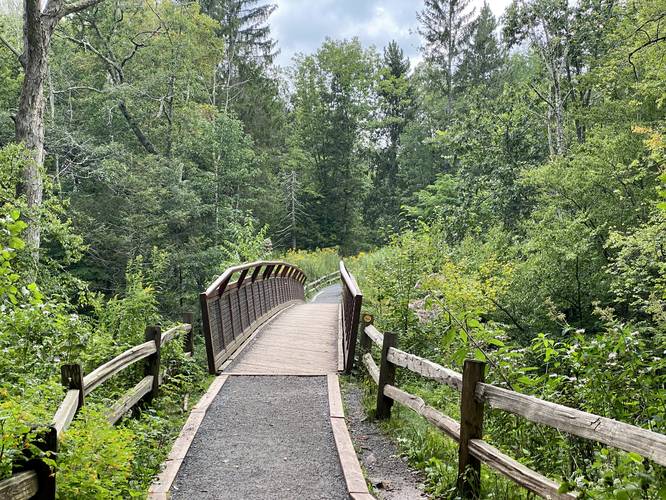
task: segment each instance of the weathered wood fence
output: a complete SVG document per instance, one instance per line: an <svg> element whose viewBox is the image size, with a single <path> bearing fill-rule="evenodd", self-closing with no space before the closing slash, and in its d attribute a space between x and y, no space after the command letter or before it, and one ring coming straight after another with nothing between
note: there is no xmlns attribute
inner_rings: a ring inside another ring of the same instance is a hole
<svg viewBox="0 0 666 500"><path fill-rule="evenodd" d="M37 429L38 436L34 443L51 459L57 459L58 439L69 426L89 395L99 386L114 376L141 360L145 360L144 377L132 388L127 391L107 412L108 421L114 425L133 407L140 402L150 402L157 394L163 378L161 363L161 347L184 333L184 350L191 356L193 352L192 313L186 313L183 318L184 323L163 332L159 326L148 326L145 332L145 342L129 349L84 376L83 370L79 364L66 364L61 366L61 377L63 385L68 389L63 401L56 412L51 425L47 429ZM40 458L32 458L20 466L11 477L0 482L0 500L54 499L56 490L56 473Z"/></svg>
<svg viewBox="0 0 666 500"><path fill-rule="evenodd" d="M480 498L480 466L482 462L532 492L545 498L562 499L576 498L574 493L560 493L560 485L508 456L483 439L483 419L485 406L517 415L535 423L549 426L564 432L626 451L636 453L661 465L666 465L666 435L499 387L484 382L485 362L473 360L465 360L462 374L420 357L396 348L396 334L387 332L383 334L374 327L372 315L363 314L360 339L363 362L371 378L378 387L376 406L376 417L381 419L390 417L392 404L396 402L412 410L459 443L458 490L463 498ZM445 385L461 393L460 403L461 423L426 404L423 399L402 390L395 385L396 368L402 368ZM381 350L379 367L375 361L372 352L373 343Z"/></svg>
<svg viewBox="0 0 666 500"><path fill-rule="evenodd" d="M203 329L206 346L208 369L211 374L218 373L223 364L243 343L253 332L280 310L295 302L304 300L305 273L297 267L280 261L258 261L228 268L200 296Z"/></svg>

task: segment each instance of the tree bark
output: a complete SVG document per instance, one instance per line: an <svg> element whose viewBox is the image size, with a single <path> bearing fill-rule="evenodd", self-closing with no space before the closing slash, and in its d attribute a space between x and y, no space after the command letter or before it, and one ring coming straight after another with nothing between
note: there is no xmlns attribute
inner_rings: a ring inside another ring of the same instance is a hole
<svg viewBox="0 0 666 500"><path fill-rule="evenodd" d="M23 51L19 59L24 69L24 75L15 122L15 135L16 141L25 145L32 154L32 160L24 168L17 195L25 195L27 203L26 220L28 224L25 235L25 240L32 253L35 263L38 263L41 234L39 211L43 198L44 130L44 113L45 109L44 84L48 71L48 52L53 32L57 24L62 17L94 5L103 0L81 0L67 5L63 0L24 0Z"/></svg>
<svg viewBox="0 0 666 500"><path fill-rule="evenodd" d="M43 186L42 171L44 160L44 125L43 118L45 106L44 95L44 82L47 76L48 52L51 36L58 19L40 13L38 0L24 0L24 51L20 58L25 74L20 94L18 111L15 120L15 133L16 141L25 145L32 152L32 160L24 168L18 194L25 195L27 204L26 220L28 224L25 234L26 244L32 249L33 257L37 263L41 236L41 231L38 211L43 199Z"/></svg>
<svg viewBox="0 0 666 500"><path fill-rule="evenodd" d="M145 134L143 132L127 109L125 102L122 99L118 104L119 108L130 128L133 132L143 147L146 151L152 154L158 154L158 153L155 147Z"/></svg>

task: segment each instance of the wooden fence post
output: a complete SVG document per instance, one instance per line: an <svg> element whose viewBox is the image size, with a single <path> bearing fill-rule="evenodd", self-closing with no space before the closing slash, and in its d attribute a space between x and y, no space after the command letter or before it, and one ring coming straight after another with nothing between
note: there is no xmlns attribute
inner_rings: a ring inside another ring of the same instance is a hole
<svg viewBox="0 0 666 500"><path fill-rule="evenodd" d="M471 455L469 451L469 439L482 439L484 408L484 403L476 400L475 393L477 383L483 382L486 363L481 361L467 359L464 363L463 372L463 381L460 406L461 412L459 455L459 465L457 485L459 493L463 499L480 499L480 470L481 464L479 460Z"/></svg>
<svg viewBox="0 0 666 500"><path fill-rule="evenodd" d="M371 345L371 340L365 333L365 328L370 325L372 325L374 321L374 317L370 314L364 313L366 314L362 314L361 326L360 337L360 341L361 353L364 354L370 351Z"/></svg>
<svg viewBox="0 0 666 500"><path fill-rule="evenodd" d="M61 383L68 389L75 389L79 390L79 397L76 412L84 405L84 395L83 372L81 366L78 364L65 364L61 366Z"/></svg>
<svg viewBox="0 0 666 500"><path fill-rule="evenodd" d="M56 472L40 457L35 457L28 460L25 464L21 466L20 470L31 470L35 472L37 476L38 488L37 493L31 498L35 500L55 500L56 496ZM33 444L43 452L49 454L48 458L55 461L58 448L57 432L54 426L50 426L38 433Z"/></svg>
<svg viewBox="0 0 666 500"><path fill-rule="evenodd" d="M184 343L184 348L185 352L190 353L193 357L194 353L194 329L193 320L194 316L192 312L183 313L183 322L191 326L190 331L186 333Z"/></svg>
<svg viewBox="0 0 666 500"><path fill-rule="evenodd" d="M157 396L159 388L161 352L161 326L148 326L145 331L145 340L148 341L153 340L155 343L156 349L155 353L146 358L145 369L144 376L152 375L153 377L151 390L145 397L143 401L150 402Z"/></svg>
<svg viewBox="0 0 666 500"><path fill-rule="evenodd" d="M393 403L392 399L384 395L384 385L395 385L395 373L396 367L388 361L387 357L389 349L396 346L396 333L386 332L384 334L381 356L379 380L378 381L378 389L375 418L380 419L385 419L390 418L391 410Z"/></svg>

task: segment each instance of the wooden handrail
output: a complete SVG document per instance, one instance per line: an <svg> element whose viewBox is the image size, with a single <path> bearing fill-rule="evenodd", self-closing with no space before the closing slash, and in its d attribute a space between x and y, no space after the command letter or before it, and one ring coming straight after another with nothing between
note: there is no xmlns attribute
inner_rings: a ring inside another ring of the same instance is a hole
<svg viewBox="0 0 666 500"><path fill-rule="evenodd" d="M349 375L353 368L355 356L356 342L363 297L357 284L356 281L348 271L342 259L339 264L339 271L342 288L342 346L344 366L344 372Z"/></svg>
<svg viewBox="0 0 666 500"><path fill-rule="evenodd" d="M6 480L0 481L0 499L23 500L27 500L36 496L39 488L38 474L34 471L23 471L15 474Z"/></svg>
<svg viewBox="0 0 666 500"><path fill-rule="evenodd" d="M296 301L302 301L305 297L304 289L305 275L300 268L281 261L257 261L228 268L199 296L208 367L209 373L216 374L227 360L260 325L281 309ZM230 281L236 273L240 273L237 280L232 283Z"/></svg>
<svg viewBox="0 0 666 500"><path fill-rule="evenodd" d="M128 349L83 377L79 365L62 365L63 379L67 373L71 379L63 382L69 389L54 415L46 441L52 452L57 451L57 440L72 422L85 397L105 381L140 360L156 354L159 346L171 341L181 333L192 334L192 323L178 325L162 333L159 332L159 328L148 327L147 331L157 331L160 335L151 340ZM19 500L33 498L54 498L55 490L54 476L47 465L40 463L36 470L21 471L0 482L0 499ZM107 417L110 423L115 424L131 408L155 389L163 381L160 375L155 385L155 376L146 376L134 387L125 393L110 409ZM45 494L40 474L44 474L51 483ZM186 348L192 348L192 338L186 337ZM192 315L188 313L184 316L191 322ZM75 373L78 380L71 380ZM159 370L159 364L152 367Z"/></svg>
<svg viewBox="0 0 666 500"><path fill-rule="evenodd" d="M53 425L56 429L58 436L60 436L64 430L68 428L75 416L78 406L80 393L80 389L69 389L63 401L59 407L53 419Z"/></svg>
<svg viewBox="0 0 666 500"><path fill-rule="evenodd" d="M482 382L476 387L476 397L493 408L521 416L529 421L549 426L576 436L595 441L626 451L636 453L666 467L666 436L640 427L554 403Z"/></svg>
<svg viewBox="0 0 666 500"><path fill-rule="evenodd" d="M321 277L314 281L310 282L305 285L305 290L306 296L319 288L324 285L326 285L339 278L340 274L338 270Z"/></svg>
<svg viewBox="0 0 666 500"><path fill-rule="evenodd" d="M283 261L256 261L254 262L246 263L227 268L222 274L211 283L204 293L210 298L215 293L222 293L224 290L220 291L220 287L227 284L234 273L241 271L263 266L270 267L288 266L297 269L301 275L306 276L301 269L296 266L294 266Z"/></svg>
<svg viewBox="0 0 666 500"><path fill-rule="evenodd" d="M154 341L148 341L131 348L125 351L111 360L105 363L84 377L84 394L87 396L97 387L114 375L127 368L136 362L149 356L157 351L157 349Z"/></svg>
<svg viewBox="0 0 666 500"><path fill-rule="evenodd" d="M662 465L666 465L666 436L643 428L551 402L486 383L480 382L475 385L474 398L492 408L516 414L530 421L552 427L567 433L640 455ZM558 484L508 456L481 439L468 439L467 444L470 454L525 488L537 494L548 498L567 499L576 498L572 493L560 493ZM390 346L382 360L448 386L460 392L463 386L463 375L424 358ZM391 384L385 384L382 391L383 395L413 410L455 440L460 441L460 424L427 404L420 398L404 391ZM370 342L381 346L385 336L371 324L367 324L362 330L361 344L370 348ZM376 385L380 380L380 371L369 350L363 354L362 361Z"/></svg>

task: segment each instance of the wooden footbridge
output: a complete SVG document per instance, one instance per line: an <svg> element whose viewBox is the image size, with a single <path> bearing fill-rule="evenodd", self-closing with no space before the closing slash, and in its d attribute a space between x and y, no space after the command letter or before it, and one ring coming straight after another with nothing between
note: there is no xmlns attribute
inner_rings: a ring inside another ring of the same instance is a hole
<svg viewBox="0 0 666 500"><path fill-rule="evenodd" d="M283 262L261 261L230 268L200 295L202 326L209 373L216 375L210 387L192 411L148 497L152 499L371 499L346 425L338 378L339 373L351 374L356 359L377 387L375 418L389 418L394 401L415 412L459 444L457 489L463 498L479 498L481 491L481 462L535 494L547 498L575 498L575 493L503 453L483 439L484 407L490 407L566 433L634 453L660 465L666 465L666 436L646 429L543 400L484 382L485 362L467 360L462 374L397 348L396 334L376 330L372 316L361 313L362 295L354 279L341 262L339 271L306 285L306 276L299 268ZM78 365L63 365L63 382L69 390L40 446L47 452L57 452L57 437L66 430L86 396L102 383L139 360L145 360L145 377L109 410L109 422L117 422L134 405L155 395L161 382L160 347L183 334L187 351L193 351L191 316L184 324L164 332L153 326L146 330L146 342L126 351L84 377ZM10 478L0 482L0 499L56 498L56 474L39 458L28 461ZM437 382L460 393L460 422L454 420L398 386L398 368ZM305 301L324 286L327 291L315 301ZM358 332L360 353L356 354Z"/></svg>

